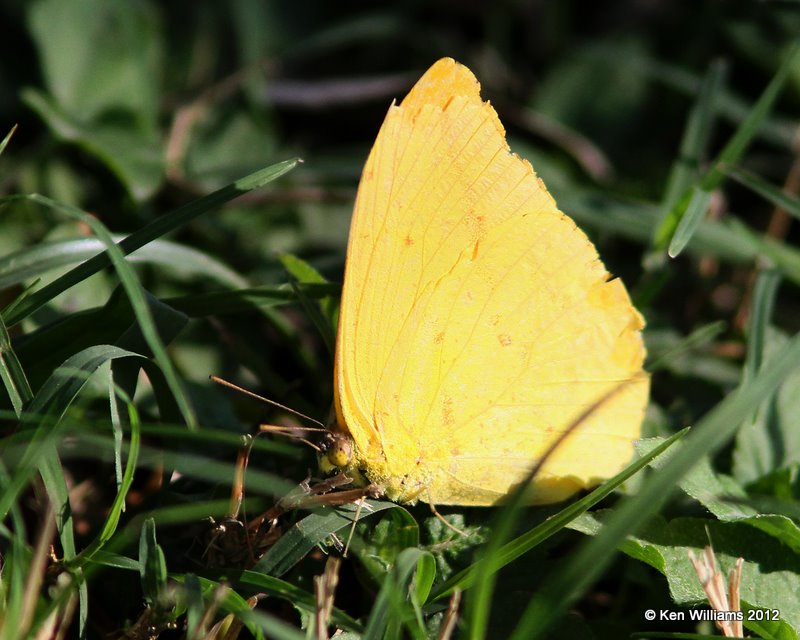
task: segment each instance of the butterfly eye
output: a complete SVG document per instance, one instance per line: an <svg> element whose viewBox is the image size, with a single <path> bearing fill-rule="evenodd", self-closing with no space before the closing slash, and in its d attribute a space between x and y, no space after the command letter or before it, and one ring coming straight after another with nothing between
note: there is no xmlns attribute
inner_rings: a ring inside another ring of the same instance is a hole
<svg viewBox="0 0 800 640"><path fill-rule="evenodd" d="M324 455L322 461L324 471L325 463L333 467L339 469L346 467L350 462L352 458L352 454L353 442L350 436L342 433L330 432L327 436L323 444L324 450Z"/></svg>

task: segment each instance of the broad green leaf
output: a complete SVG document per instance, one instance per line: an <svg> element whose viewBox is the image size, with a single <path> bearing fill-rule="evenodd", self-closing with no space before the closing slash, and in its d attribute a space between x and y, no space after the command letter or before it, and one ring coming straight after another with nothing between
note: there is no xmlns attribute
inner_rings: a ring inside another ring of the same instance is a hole
<svg viewBox="0 0 800 640"><path fill-rule="evenodd" d="M707 602L701 583L688 558L689 549L698 557L706 545L712 545L724 576L739 557L745 558L740 592L742 601L751 607L780 610L781 625L787 625L794 634L800 627L800 601L795 595L800 592L800 555L788 553L781 541L744 523L722 522L700 518L676 518L668 522L658 515L638 534L625 540L620 547L623 552L650 565L664 574L668 581L671 595L676 605L684 607L694 606ZM575 526L587 534L598 535L603 526L594 514L586 513Z"/></svg>
<svg viewBox="0 0 800 640"><path fill-rule="evenodd" d="M159 187L164 179L165 164L160 142L154 131L143 131L135 120L126 123L106 122L91 123L73 119L70 114L65 113L46 96L33 89L22 91L22 98L44 121L59 139L76 145L103 162L120 181L135 201L143 201L151 197Z"/></svg>
<svg viewBox="0 0 800 640"><path fill-rule="evenodd" d="M108 2L101 0L37 0L27 5L29 29L36 45L44 80L51 94L64 111L88 123L111 110L126 110L136 119L153 127L158 113L161 52L157 16L152 7L142 3Z"/></svg>

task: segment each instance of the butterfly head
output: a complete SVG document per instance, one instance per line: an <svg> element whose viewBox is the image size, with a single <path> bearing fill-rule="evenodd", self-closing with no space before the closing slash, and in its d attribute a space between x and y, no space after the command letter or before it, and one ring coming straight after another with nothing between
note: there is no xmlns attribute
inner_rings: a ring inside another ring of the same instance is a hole
<svg viewBox="0 0 800 640"><path fill-rule="evenodd" d="M353 457L353 441L351 435L335 430L329 430L323 439L321 446L320 467L322 471L329 473L338 470L340 471L349 467Z"/></svg>

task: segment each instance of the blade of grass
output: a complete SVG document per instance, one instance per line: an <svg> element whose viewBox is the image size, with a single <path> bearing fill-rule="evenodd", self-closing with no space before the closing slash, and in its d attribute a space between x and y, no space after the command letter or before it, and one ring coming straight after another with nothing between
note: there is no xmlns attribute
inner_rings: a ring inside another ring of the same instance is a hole
<svg viewBox="0 0 800 640"><path fill-rule="evenodd" d="M628 534L636 531L648 518L662 507L676 488L680 479L704 456L712 455L732 437L752 408L772 395L788 375L800 365L800 333L791 340L783 353L760 371L755 378L730 395L699 421L679 452L670 459L659 472L646 480L637 495L624 501L609 519L599 535L583 544L566 565L562 566L545 580L546 589L535 594L515 630L511 640L519 640L546 637L551 626L600 575L613 558L616 547Z"/></svg>
<svg viewBox="0 0 800 640"><path fill-rule="evenodd" d="M329 536L346 527L351 527L356 515L354 504L351 509L343 508L312 514L304 518L282 536L274 546L270 548L254 567L253 570L277 577L285 573L301 560L314 548L325 541ZM369 500L365 502L370 508L361 510L359 520L366 518L386 509L392 508L403 509L394 503Z"/></svg>
<svg viewBox="0 0 800 640"><path fill-rule="evenodd" d="M323 339L329 354L334 353L336 327L332 325L330 311L331 301L328 296L320 300L321 309L311 304L309 299L300 287L302 284L325 285L329 283L310 265L296 257L287 254L280 257L281 262L288 273L296 279L291 282L292 287L306 314L312 321Z"/></svg>
<svg viewBox="0 0 800 640"><path fill-rule="evenodd" d="M217 315L260 309L266 309L297 302L298 292L288 285L266 285L261 287L215 292L168 298L164 302L191 317L205 317L212 314ZM324 284L298 283L295 287L308 299L319 299L332 295L337 295L340 290L339 286L328 283Z"/></svg>
<svg viewBox="0 0 800 640"><path fill-rule="evenodd" d="M250 623L256 625L263 632L266 637L276 640L308 640L307 635L299 631L279 618L269 614L254 610L237 611L237 616L246 623Z"/></svg>
<svg viewBox="0 0 800 640"><path fill-rule="evenodd" d="M659 351L650 351L648 360L646 364L646 369L651 372L659 370L668 366L672 360L681 355L709 344L718 336L726 330L727 326L726 321L718 321L700 327L695 330L676 344L667 349L663 349Z"/></svg>
<svg viewBox="0 0 800 640"><path fill-rule="evenodd" d="M10 399L16 415L20 416L25 405L29 403L34 395L21 364L14 351L11 340L1 314L0 315L0 376Z"/></svg>
<svg viewBox="0 0 800 640"><path fill-rule="evenodd" d="M287 173L299 163L299 159L293 159L276 164L249 175L215 192L181 207L170 213L158 218L138 231L128 236L117 245L120 253L126 255L180 227L206 212L221 205L226 202L263 186ZM48 302L59 294L111 264L110 255L106 252L88 260L41 289L33 293L14 308L6 319L8 325L13 326ZM23 199L30 199L29 196L13 196L6 198L1 198L0 202Z"/></svg>
<svg viewBox="0 0 800 640"><path fill-rule="evenodd" d="M780 284L780 273L773 268L763 270L758 274L753 291L747 337L747 352L743 370L743 380L747 381L753 379L761 367L764 357L764 350L769 322L772 317L778 288Z"/></svg>
<svg viewBox="0 0 800 640"><path fill-rule="evenodd" d="M83 262L104 251L106 246L100 239L89 237L82 237L65 240L45 242L23 249L0 258L0 289L24 282L40 276L50 270ZM129 258L131 262L155 264L172 267L172 273L197 274L224 285L236 288L247 287L247 280L211 256L195 249L173 242L162 239L157 239L140 248ZM114 233L111 238L118 244L125 237Z"/></svg>
<svg viewBox="0 0 800 640"><path fill-rule="evenodd" d="M764 180L755 174L741 167L733 166L723 166L722 170L725 174L763 197L777 207L784 210L795 218L800 219L800 199L785 192Z"/></svg>
<svg viewBox="0 0 800 640"><path fill-rule="evenodd" d="M25 595L24 581L29 563L30 556L27 545L26 536L27 528L20 508L16 501L9 506L12 527L10 530L1 525L0 532L5 539L3 544L6 549L4 553L3 584L2 590L3 602L3 614L0 618L0 637L4 640L14 640L17 636L17 632L24 605ZM5 492L11 485L11 478L0 460L0 496L5 496ZM0 519L0 523L5 522L5 512L4 517Z"/></svg>
<svg viewBox="0 0 800 640"><path fill-rule="evenodd" d="M714 163L711 170L706 175L701 182L702 189L711 190L717 188L724 178L723 167L737 162L747 148L771 109L786 81L795 72L800 52L800 39L791 45L775 75L735 133L725 146Z"/></svg>
<svg viewBox="0 0 800 640"><path fill-rule="evenodd" d="M407 548L400 552L393 567L386 576L370 613L362 638L364 640L381 640L386 637L393 638L403 637L403 628L415 638L426 638L424 627L419 624L410 625L408 607L406 600L413 579L418 566L435 562L430 552L414 548ZM430 566L423 570L429 572Z"/></svg>
<svg viewBox="0 0 800 640"><path fill-rule="evenodd" d="M668 255L673 258L680 254L699 225L714 190L719 187L725 176L723 167L738 162L767 116L787 79L794 70L800 50L800 41L795 41L775 75L744 120L713 163L711 168L693 189L689 202L685 210L670 213L680 219L669 244Z"/></svg>
<svg viewBox="0 0 800 640"><path fill-rule="evenodd" d="M120 246L114 243L110 233L98 219L81 210L36 194L29 196L29 200L60 211L88 225L99 239L106 245L108 258L112 263L129 299L140 329L156 361L160 367L184 419L189 429L197 429L197 419L165 347L155 323L151 309L146 299L144 291L132 266L126 260Z"/></svg>
<svg viewBox="0 0 800 640"><path fill-rule="evenodd" d="M660 84L690 97L696 96L702 84L702 78L682 65L668 62L641 54L636 60L625 59L626 66L632 71L645 74L650 81ZM796 119L772 115L766 119L757 134L758 138L770 144L788 150L797 127ZM737 125L743 121L752 110L753 101L742 97L730 90L726 89L719 94L717 109L721 120ZM610 60L619 59L619 55L605 55Z"/></svg>
<svg viewBox="0 0 800 640"><path fill-rule="evenodd" d="M286 581L251 570L243 570L239 572L224 571L205 571L203 576L210 576L218 580L228 581L236 587L243 586L256 589L270 596L284 599L292 603L296 607L301 608L309 613L314 613L316 604L314 595ZM356 633L362 631L362 625L356 620L340 610L334 607L332 617L333 621ZM201 582L205 586L206 578L200 578Z"/></svg>
<svg viewBox="0 0 800 640"><path fill-rule="evenodd" d="M3 153L9 142L13 136L17 129L17 125L15 124L4 138L0 144L0 155Z"/></svg>
<svg viewBox="0 0 800 640"><path fill-rule="evenodd" d="M77 556L65 477L56 449L57 435L64 415L93 372L110 359L132 357L140 359L143 367L154 367L151 362L134 353L106 345L100 345L77 353L55 371L36 395L22 417L21 427L33 427L33 432L23 451L18 457L20 461L11 480L0 496L0 514L5 515L37 469L41 475L51 501L56 511L58 528L65 562L69 564Z"/></svg>
<svg viewBox="0 0 800 640"><path fill-rule="evenodd" d="M208 456L181 451L166 450L162 448L140 445L139 466L148 466L161 462L165 465L173 468L184 476L210 482L231 485L234 473L234 462L220 461ZM297 487L289 481L284 480L268 472L255 469L248 469L248 494L253 497L258 496L280 497ZM109 462L113 460L115 445L112 437L92 433L85 429L78 429L68 431L78 447L92 448L97 459ZM128 455L128 444L123 442L122 452ZM214 512L224 516L226 509L222 509ZM148 433L157 434L157 430L150 429Z"/></svg>
<svg viewBox="0 0 800 640"><path fill-rule="evenodd" d="M80 390L88 382L89 375L110 358L136 356L130 352L126 352L107 345L101 345L96 348L85 350L76 354L55 371L33 399L21 422L22 425L41 424L41 416L51 416L56 419L56 426ZM53 430L37 426L30 444L24 454L16 478L15 490L21 490L34 470L38 469L51 502L54 506L59 535L65 562L70 563L77 556L66 478L53 439L46 439L43 445L40 440ZM88 587L80 569L76 568L79 597L79 628L83 634L88 618ZM4 494L0 500L6 499Z"/></svg>
<svg viewBox="0 0 800 640"><path fill-rule="evenodd" d="M779 272L772 267L759 272L753 290L751 303L750 316L747 328L747 350L742 372L743 381L752 380L761 368L764 359L767 336L770 320L773 316L776 295L781 280ZM748 419L748 426L752 427L758 422L760 410L757 406L751 413ZM775 400L774 396L764 401L767 405Z"/></svg>
<svg viewBox="0 0 800 640"><path fill-rule="evenodd" d="M756 232L735 218L731 218L728 222L730 228L736 232L739 236L752 244L755 253L755 257L763 262L765 258L781 271L783 276L797 283L795 276L800 270L800 256L794 248L774 238Z"/></svg>
<svg viewBox="0 0 800 640"><path fill-rule="evenodd" d="M204 636L206 630L201 626L205 610L205 605L198 577L193 574L186 574L183 578L183 590L181 600L184 604L186 608L186 638L200 638Z"/></svg>
<svg viewBox="0 0 800 640"><path fill-rule="evenodd" d="M116 531L122 513L125 507L125 500L132 485L135 470L138 462L140 439L140 422L138 413L127 393L114 385L113 372L109 371L109 378L110 400L112 404L112 415L115 425L121 422L130 428L130 444L128 448L125 469L118 487L116 496L109 509L100 532L94 540L84 548L74 560L73 564L83 564L88 560L110 540ZM117 395L123 400L126 409L125 418L117 412ZM121 457L121 443L117 448ZM123 430L120 424L119 431Z"/></svg>
<svg viewBox="0 0 800 640"><path fill-rule="evenodd" d="M161 546L157 543L155 521L151 517L144 521L140 536L139 546L140 580L145 601L152 607L158 606L166 588L167 574L166 560Z"/></svg>
<svg viewBox="0 0 800 640"><path fill-rule="evenodd" d="M105 345L100 345L94 348L80 352L69 359L53 373L37 393L24 413L20 422L22 429L29 427L35 429L26 446L26 451L19 456L20 461L11 482L13 489L7 488L0 496L0 519L4 518L14 499L36 469L36 461L47 458L43 449L52 447L52 436L56 431L62 418L78 393L88 380L89 375L109 359L117 357L141 357L136 354ZM54 499L54 506L58 504Z"/></svg>
<svg viewBox="0 0 800 640"><path fill-rule="evenodd" d="M691 187L687 198L682 199L677 206L675 212L671 213L669 218L678 220L668 244L667 255L672 258L677 257L687 244L699 227L708 209L714 192L703 189L700 185Z"/></svg>
<svg viewBox="0 0 800 640"><path fill-rule="evenodd" d="M598 192L578 189L559 195L559 205L580 224L615 233L627 238L647 243L652 241L652 228L659 223L660 213L658 207L649 203L638 202L633 204L612 199ZM735 264L745 264L753 261L764 250L759 242L753 240L753 233L743 233L742 228L747 229L733 217L721 221L704 219L691 239L687 249L693 255L700 257L712 257ZM800 250L784 244L777 245L773 239L767 238L762 242L782 257L779 266L788 280L800 284Z"/></svg>
<svg viewBox="0 0 800 640"><path fill-rule="evenodd" d="M690 113L681 143L678 157L673 164L662 201L662 222L655 228L652 245L653 250L660 253L666 249L669 239L674 233L678 220L671 215L676 205L697 178L701 160L705 156L713 127L713 120L716 113L718 98L723 89L727 72L727 65L718 59L711 64L701 84L697 99Z"/></svg>

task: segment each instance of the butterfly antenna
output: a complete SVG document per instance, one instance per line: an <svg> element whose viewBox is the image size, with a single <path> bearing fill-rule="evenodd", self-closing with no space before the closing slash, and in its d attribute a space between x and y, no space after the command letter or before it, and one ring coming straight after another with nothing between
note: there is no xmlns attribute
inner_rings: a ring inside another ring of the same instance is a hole
<svg viewBox="0 0 800 640"><path fill-rule="evenodd" d="M237 391L258 400L289 412L295 415L318 425L324 431L326 426L321 422L296 410L291 408L276 401L269 399L228 381L212 374L210 378L213 382Z"/></svg>
<svg viewBox="0 0 800 640"><path fill-rule="evenodd" d="M301 427L280 425L264 424L260 424L259 427L261 433L277 434L293 438L305 444L320 453L322 452L322 448L302 436L297 435L298 432L316 431L328 431L325 429L319 429L307 427Z"/></svg>

